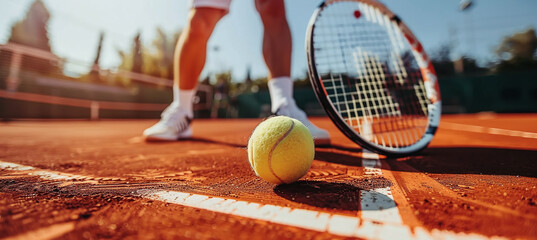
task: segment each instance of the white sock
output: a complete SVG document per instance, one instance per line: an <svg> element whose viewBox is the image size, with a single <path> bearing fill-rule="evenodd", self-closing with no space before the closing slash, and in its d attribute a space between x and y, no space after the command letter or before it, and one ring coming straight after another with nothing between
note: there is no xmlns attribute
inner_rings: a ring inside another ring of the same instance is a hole
<svg viewBox="0 0 537 240"><path fill-rule="evenodd" d="M173 85L172 89L173 91L173 103L179 103L179 92L180 90L178 85Z"/></svg>
<svg viewBox="0 0 537 240"><path fill-rule="evenodd" d="M171 105L182 109L186 111L189 116L189 117L193 117L193 98L196 93L196 89L189 90L185 90L179 89L179 87L175 85L173 87L173 97L174 99Z"/></svg>
<svg viewBox="0 0 537 240"><path fill-rule="evenodd" d="M293 96L293 82L290 77L278 77L272 79L268 82L268 86L270 94L271 100L271 111L274 113L282 106L293 104L295 103Z"/></svg>

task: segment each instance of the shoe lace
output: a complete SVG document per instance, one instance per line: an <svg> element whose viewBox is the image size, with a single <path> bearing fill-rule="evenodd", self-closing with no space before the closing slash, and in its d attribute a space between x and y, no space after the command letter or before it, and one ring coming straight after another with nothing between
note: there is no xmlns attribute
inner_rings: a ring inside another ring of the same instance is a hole
<svg viewBox="0 0 537 240"><path fill-rule="evenodd" d="M310 126L308 125L312 125L308 119L306 114L301 110L297 107L292 106L288 106L286 107L281 107L272 115L281 116L286 116L297 119L309 128Z"/></svg>
<svg viewBox="0 0 537 240"><path fill-rule="evenodd" d="M186 129L187 129L190 124L191 120L183 111L174 107L169 106L164 110L162 114L162 118L167 126L175 128L178 132L182 131Z"/></svg>
<svg viewBox="0 0 537 240"><path fill-rule="evenodd" d="M300 109L295 105L296 106L287 106L278 108L276 112L272 114L278 116L286 116L297 119L301 122L309 129L312 134L318 132L324 132L326 131L316 126L310 121L305 113L305 112Z"/></svg>

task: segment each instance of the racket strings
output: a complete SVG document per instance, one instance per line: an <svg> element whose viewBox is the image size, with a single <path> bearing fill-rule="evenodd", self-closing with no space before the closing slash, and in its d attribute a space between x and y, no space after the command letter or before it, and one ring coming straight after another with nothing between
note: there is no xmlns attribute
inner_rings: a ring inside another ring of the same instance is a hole
<svg viewBox="0 0 537 240"><path fill-rule="evenodd" d="M409 146L419 141L424 134L427 126L428 106L430 102L427 96L421 72L408 44L395 24L377 10L365 4L350 2L346 4L335 4L326 8L316 21L313 43L314 43L316 67L328 97L335 109L346 122L351 127L366 140L385 146L395 148ZM366 18L356 19L352 13L358 8Z"/></svg>

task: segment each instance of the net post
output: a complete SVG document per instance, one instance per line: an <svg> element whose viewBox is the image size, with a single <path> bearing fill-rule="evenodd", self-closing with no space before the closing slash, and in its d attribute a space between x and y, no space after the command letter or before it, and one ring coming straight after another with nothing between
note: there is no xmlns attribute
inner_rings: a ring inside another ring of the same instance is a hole
<svg viewBox="0 0 537 240"><path fill-rule="evenodd" d="M14 92L17 90L19 83L19 75L22 58L22 56L21 52L20 52L15 49L12 52L13 54L11 58L10 68L9 70L9 74L6 80L6 89L10 92Z"/></svg>
<svg viewBox="0 0 537 240"><path fill-rule="evenodd" d="M98 120L99 118L99 102L95 101L92 101L90 105L90 119L93 120Z"/></svg>

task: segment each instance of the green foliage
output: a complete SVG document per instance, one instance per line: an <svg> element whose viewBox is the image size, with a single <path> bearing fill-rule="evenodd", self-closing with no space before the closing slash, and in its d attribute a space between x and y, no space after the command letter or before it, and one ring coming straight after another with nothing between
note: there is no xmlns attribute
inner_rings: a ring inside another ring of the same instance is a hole
<svg viewBox="0 0 537 240"><path fill-rule="evenodd" d="M477 63L476 59L473 58L469 56L463 56L457 61L461 61L463 66L463 73L468 74L474 74L485 73L489 72L489 69L488 68L480 67Z"/></svg>
<svg viewBox="0 0 537 240"><path fill-rule="evenodd" d="M525 70L529 70L537 68L537 36L534 29L530 28L523 32L517 33L504 38L495 51L498 58L495 62L489 62L488 68L480 67L476 60L477 59L464 55L453 62L450 57L452 48L446 44L442 45L436 50L432 52L431 59L436 71L439 76L451 76L457 74L471 74L491 72L499 73L504 72Z"/></svg>
<svg viewBox="0 0 537 240"><path fill-rule="evenodd" d="M432 52L431 57L432 55L431 61L433 65L438 76L452 76L456 74L472 74L483 73L488 72L488 69L479 66L475 58L465 55L461 56L460 58L454 61L451 60L451 56L452 50L450 45L444 44L439 47L439 48Z"/></svg>
<svg viewBox="0 0 537 240"><path fill-rule="evenodd" d="M523 32L517 33L504 38L500 45L496 50L496 53L500 60L495 69L498 72L504 72L516 70L522 70L535 69L537 66L537 37L535 29L530 28Z"/></svg>
<svg viewBox="0 0 537 240"><path fill-rule="evenodd" d="M295 89L300 88L311 88L311 84L308 72L307 71L304 73L304 77L298 78L294 80L294 87Z"/></svg>
<svg viewBox="0 0 537 240"><path fill-rule="evenodd" d="M260 90L264 90L268 89L268 78L266 77L259 77L261 78L256 78L252 80L252 85L255 90L256 88L258 92Z"/></svg>
<svg viewBox="0 0 537 240"><path fill-rule="evenodd" d="M176 42L180 35L180 31L173 34L169 35L159 28L157 28L157 37L153 40L151 45L145 47L141 42L141 35L139 34L133 39L133 43L130 51L119 50L118 53L121 59L121 62L117 69L121 70L130 71L161 78L172 79L173 77L173 56ZM121 81L129 81L125 79Z"/></svg>
<svg viewBox="0 0 537 240"><path fill-rule="evenodd" d="M139 33L135 36L134 41L134 46L132 52L133 56L133 60L131 72L138 73L142 73L143 61L142 51L141 34Z"/></svg>
<svg viewBox="0 0 537 240"><path fill-rule="evenodd" d="M451 53L451 49L450 45L446 44L444 44L439 47L439 48L432 52L431 56L432 56L431 60L437 74L437 75L442 76L449 76L454 74L455 70L453 62L450 57Z"/></svg>

